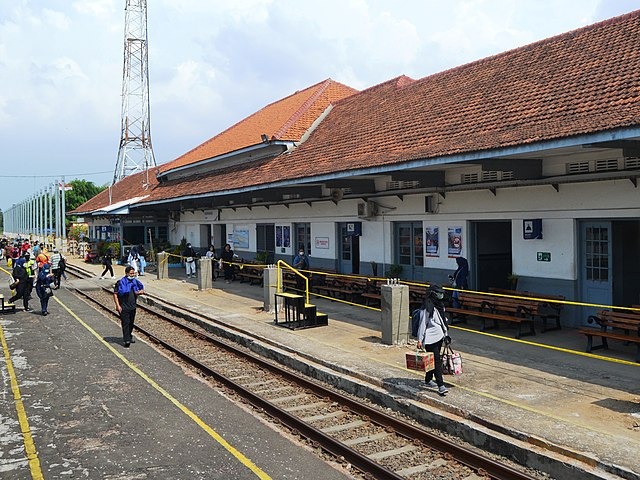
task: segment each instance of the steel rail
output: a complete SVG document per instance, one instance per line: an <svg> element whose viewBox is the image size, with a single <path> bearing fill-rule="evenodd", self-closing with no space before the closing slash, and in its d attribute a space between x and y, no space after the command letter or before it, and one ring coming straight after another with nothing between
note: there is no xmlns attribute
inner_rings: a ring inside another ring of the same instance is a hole
<svg viewBox="0 0 640 480"><path fill-rule="evenodd" d="M201 338L205 338L217 347L224 349L292 382L310 390L318 396L330 399L349 408L352 412L366 417L374 423L384 427L390 427L397 433L407 438L418 440L424 445L451 456L458 462L496 480L533 480L532 476L459 445L450 442L425 430L375 409L328 388L316 382L271 363L256 355L239 349L208 334L196 330L156 310L144 305L138 305L139 308L159 317ZM220 383L237 392L253 405L263 410L290 428L299 432L338 458L342 457L364 473L369 472L379 479L401 479L402 477L374 462L363 455L290 414L206 366L136 325L137 329L190 364L206 373ZM97 301L81 290L75 289L78 293L95 303L115 317L114 311ZM168 303L163 299L154 297L158 302ZM105 292L112 293L109 289L102 287Z"/></svg>

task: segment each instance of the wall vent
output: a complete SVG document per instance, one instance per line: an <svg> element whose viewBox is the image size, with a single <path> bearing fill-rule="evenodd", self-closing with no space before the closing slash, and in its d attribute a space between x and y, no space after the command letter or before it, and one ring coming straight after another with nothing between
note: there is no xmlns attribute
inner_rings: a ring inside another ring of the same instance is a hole
<svg viewBox="0 0 640 480"><path fill-rule="evenodd" d="M595 172L609 171L613 171L618 170L618 159L608 159L606 160L596 160L595 165Z"/></svg>
<svg viewBox="0 0 640 480"><path fill-rule="evenodd" d="M636 169L640 168L640 158L638 157L628 157L624 159L624 168L627 169Z"/></svg>
<svg viewBox="0 0 640 480"><path fill-rule="evenodd" d="M473 183L477 183L479 180L479 174L477 173L467 173L461 175L461 183L466 184Z"/></svg>
<svg viewBox="0 0 640 480"><path fill-rule="evenodd" d="M589 164L588 160L583 162L576 162L567 164L567 173L569 174L573 174L588 173L589 171Z"/></svg>

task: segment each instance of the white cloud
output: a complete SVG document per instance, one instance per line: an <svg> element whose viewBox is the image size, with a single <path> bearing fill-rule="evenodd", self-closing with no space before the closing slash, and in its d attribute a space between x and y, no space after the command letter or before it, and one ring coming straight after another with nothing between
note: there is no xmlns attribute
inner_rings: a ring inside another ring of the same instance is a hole
<svg viewBox="0 0 640 480"><path fill-rule="evenodd" d="M151 127L156 157L161 162L172 160L272 101L330 77L356 88L364 88L402 74L418 78L632 10L638 0L601 1L591 0L452 0L444 2L417 0L326 0L322 3L291 0L155 0L148 2ZM125 2L121 0L0 0L0 141L4 156L56 175L107 170L109 179L115 166L120 120ZM0 208L29 193L0 176Z"/></svg>

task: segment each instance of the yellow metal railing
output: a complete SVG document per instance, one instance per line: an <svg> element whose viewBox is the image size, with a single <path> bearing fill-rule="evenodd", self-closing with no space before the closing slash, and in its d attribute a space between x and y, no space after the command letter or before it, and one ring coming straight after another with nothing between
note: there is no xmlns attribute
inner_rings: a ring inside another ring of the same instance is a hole
<svg viewBox="0 0 640 480"><path fill-rule="evenodd" d="M298 276L304 279L305 283L305 304L309 304L309 279L298 270L288 264L282 260L278 260L276 265L278 269L277 276L277 292L280 293L282 292L282 269L285 268L289 270Z"/></svg>

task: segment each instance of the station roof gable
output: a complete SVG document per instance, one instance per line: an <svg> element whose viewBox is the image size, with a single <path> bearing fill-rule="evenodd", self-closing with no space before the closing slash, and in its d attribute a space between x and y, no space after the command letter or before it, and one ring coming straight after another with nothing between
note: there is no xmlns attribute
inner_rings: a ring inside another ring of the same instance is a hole
<svg viewBox="0 0 640 480"><path fill-rule="evenodd" d="M323 81L270 104L174 160L160 166L159 171L162 175L179 168L250 147L265 142L261 135L265 135L271 141L280 141L299 142L304 134L331 104L357 92L357 90L330 79Z"/></svg>

